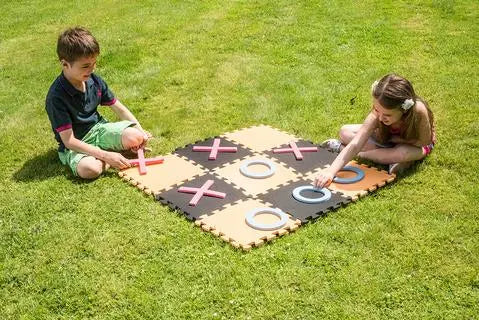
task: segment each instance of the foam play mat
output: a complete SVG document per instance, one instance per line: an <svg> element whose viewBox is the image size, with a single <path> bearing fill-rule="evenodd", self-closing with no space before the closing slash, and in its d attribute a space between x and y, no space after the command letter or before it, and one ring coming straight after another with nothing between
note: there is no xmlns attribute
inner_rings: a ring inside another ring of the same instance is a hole
<svg viewBox="0 0 479 320"><path fill-rule="evenodd" d="M238 130L184 146L165 156L145 159L142 152L131 162L134 166L118 173L122 178L144 192L152 195L161 203L181 212L187 220L194 221L196 225L228 242L235 247L247 250L261 245L268 241L296 230L302 225L343 206L393 181L396 177L382 170L352 161L340 171L332 184L328 188L316 189L311 186L317 172L331 164L337 155L310 142L269 126L261 125Z"/></svg>

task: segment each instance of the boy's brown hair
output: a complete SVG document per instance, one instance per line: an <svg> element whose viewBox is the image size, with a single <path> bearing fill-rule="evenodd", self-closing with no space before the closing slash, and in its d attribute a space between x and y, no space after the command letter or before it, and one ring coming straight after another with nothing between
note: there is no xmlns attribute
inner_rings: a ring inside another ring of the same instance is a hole
<svg viewBox="0 0 479 320"><path fill-rule="evenodd" d="M88 57L100 54L100 48L98 43L94 36L86 29L82 27L74 27L66 30L58 36L57 47L57 52L59 60L65 60L70 63L72 63L78 59L82 57Z"/></svg>

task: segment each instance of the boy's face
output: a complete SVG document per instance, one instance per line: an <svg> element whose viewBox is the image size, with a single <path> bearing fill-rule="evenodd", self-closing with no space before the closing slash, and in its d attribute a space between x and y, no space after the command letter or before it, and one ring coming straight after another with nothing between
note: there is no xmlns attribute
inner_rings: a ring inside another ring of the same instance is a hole
<svg viewBox="0 0 479 320"><path fill-rule="evenodd" d="M70 63L62 59L62 68L65 75L69 80L75 82L80 83L87 80L93 72L96 66L97 55L87 57L82 57L78 59L71 63Z"/></svg>

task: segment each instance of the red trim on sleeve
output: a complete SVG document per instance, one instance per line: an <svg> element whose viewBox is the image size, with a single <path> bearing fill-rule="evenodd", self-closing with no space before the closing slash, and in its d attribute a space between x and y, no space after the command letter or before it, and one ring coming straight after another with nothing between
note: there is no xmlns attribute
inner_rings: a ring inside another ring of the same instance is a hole
<svg viewBox="0 0 479 320"><path fill-rule="evenodd" d="M62 131L64 131L68 129L71 129L72 128L72 124L70 123L71 124L66 124L59 127L54 130L58 133L60 133Z"/></svg>
<svg viewBox="0 0 479 320"><path fill-rule="evenodd" d="M103 106L109 106L115 104L117 100L118 99L114 98L110 101L102 103Z"/></svg>

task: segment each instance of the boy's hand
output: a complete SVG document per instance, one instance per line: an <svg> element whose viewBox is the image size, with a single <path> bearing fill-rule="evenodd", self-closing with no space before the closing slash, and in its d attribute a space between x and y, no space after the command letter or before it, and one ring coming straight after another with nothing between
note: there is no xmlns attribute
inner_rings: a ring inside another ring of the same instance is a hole
<svg viewBox="0 0 479 320"><path fill-rule="evenodd" d="M112 167L116 168L117 169L123 169L127 168L131 166L128 160L124 156L119 153L115 152L106 152L106 154L103 160Z"/></svg>
<svg viewBox="0 0 479 320"><path fill-rule="evenodd" d="M314 186L317 188L319 188L328 187L331 183L334 178L334 173L331 172L329 168L328 168L321 170L316 177L314 182L313 185Z"/></svg>

